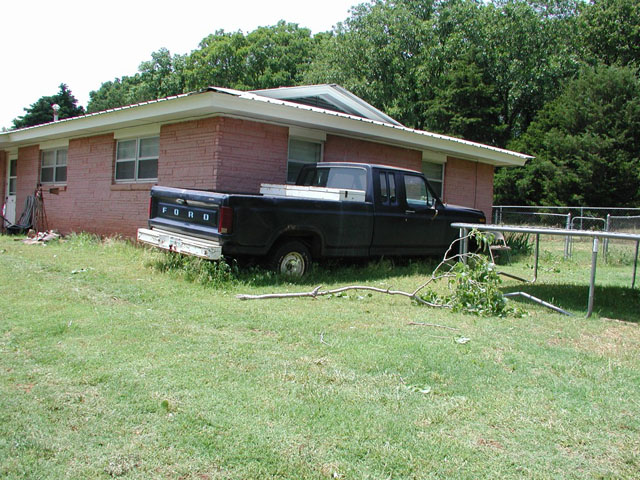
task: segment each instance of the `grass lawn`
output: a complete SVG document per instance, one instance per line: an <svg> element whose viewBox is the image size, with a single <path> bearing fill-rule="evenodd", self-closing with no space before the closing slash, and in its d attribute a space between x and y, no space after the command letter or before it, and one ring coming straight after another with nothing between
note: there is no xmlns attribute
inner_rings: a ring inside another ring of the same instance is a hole
<svg viewBox="0 0 640 480"><path fill-rule="evenodd" d="M640 467L640 289L630 290L632 260L627 250L613 248L609 264L599 263L594 317L585 320L591 245L575 245L572 261L562 260L562 245L544 244L538 282L532 286L504 280L504 291L523 290L572 311L576 316L567 317L524 301L513 302L527 312L524 317L488 318L417 306L402 297L353 293L342 297L239 301L235 294L306 291L320 284L330 288L354 283L411 290L427 278L434 263L411 263L395 267L388 261L365 267L321 267L296 285L264 273L243 273L238 280L214 288L187 281L176 272L162 273L149 265L162 254L117 241L98 242L84 235L46 245L24 245L12 237L0 237L0 478L174 478L187 479L342 478L346 479L527 478L639 478ZM532 258L520 258L503 268L531 278ZM409 324L413 322L437 323L457 330Z"/></svg>

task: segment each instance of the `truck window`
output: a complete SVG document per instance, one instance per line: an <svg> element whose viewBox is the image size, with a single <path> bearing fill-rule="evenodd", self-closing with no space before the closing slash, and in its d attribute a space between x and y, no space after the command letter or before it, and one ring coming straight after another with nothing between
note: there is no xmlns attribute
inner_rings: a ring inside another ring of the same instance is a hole
<svg viewBox="0 0 640 480"><path fill-rule="evenodd" d="M304 175L300 180L300 185L332 188L358 190L366 191L367 186L366 177L366 171L361 168L335 167L308 169Z"/></svg>
<svg viewBox="0 0 640 480"><path fill-rule="evenodd" d="M397 200L396 193L395 180L395 176L392 172L388 174L389 186L389 197L390 203L396 203L396 198Z"/></svg>
<svg viewBox="0 0 640 480"><path fill-rule="evenodd" d="M404 180L406 196L406 200L409 207L416 208L426 208L434 206L434 198L426 184L425 180L421 177L412 175L405 175Z"/></svg>
<svg viewBox="0 0 640 480"><path fill-rule="evenodd" d="M383 203L387 203L389 199L388 194L387 176L385 172L381 172L379 177L380 183L380 202Z"/></svg>
<svg viewBox="0 0 640 480"><path fill-rule="evenodd" d="M390 172L380 172L380 202L384 204L392 204L396 203L396 196L395 177L394 173Z"/></svg>

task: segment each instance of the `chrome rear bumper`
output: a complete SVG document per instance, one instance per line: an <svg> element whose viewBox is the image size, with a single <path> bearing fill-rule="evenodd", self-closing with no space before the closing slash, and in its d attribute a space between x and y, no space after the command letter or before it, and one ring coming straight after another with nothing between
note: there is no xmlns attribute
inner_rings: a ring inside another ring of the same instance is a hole
<svg viewBox="0 0 640 480"><path fill-rule="evenodd" d="M221 258L222 254L222 246L217 242L213 240L207 240L158 229L139 228L137 234L137 241L167 250L187 255L196 256L212 260L217 260Z"/></svg>

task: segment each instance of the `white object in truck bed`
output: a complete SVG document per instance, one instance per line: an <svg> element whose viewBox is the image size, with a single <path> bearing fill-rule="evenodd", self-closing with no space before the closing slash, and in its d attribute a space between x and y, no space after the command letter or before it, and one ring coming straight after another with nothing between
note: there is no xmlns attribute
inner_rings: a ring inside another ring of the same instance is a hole
<svg viewBox="0 0 640 480"><path fill-rule="evenodd" d="M340 201L346 201L365 202L365 191L360 190L307 186L270 184L262 183L260 193L264 195L323 200Z"/></svg>
<svg viewBox="0 0 640 480"><path fill-rule="evenodd" d="M206 240L186 235L159 229L153 229L139 228L137 234L138 241L157 247L184 254L191 255L213 260L217 260L221 258L222 254L222 248L220 244L212 240Z"/></svg>

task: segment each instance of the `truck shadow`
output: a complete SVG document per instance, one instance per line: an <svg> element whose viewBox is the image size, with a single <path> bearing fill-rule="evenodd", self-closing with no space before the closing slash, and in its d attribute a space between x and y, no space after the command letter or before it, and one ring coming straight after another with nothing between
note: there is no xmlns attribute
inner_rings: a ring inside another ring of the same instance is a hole
<svg viewBox="0 0 640 480"><path fill-rule="evenodd" d="M427 276L431 274L440 261L439 258L422 257L420 258L400 258L354 259L327 260L315 263L310 271L303 278L289 278L259 267L254 267L247 269L241 268L241 275L248 279L252 285L261 287L266 286L271 286L283 283L290 283L302 286L312 286L340 283L353 284L367 284L374 281L419 274Z"/></svg>
<svg viewBox="0 0 640 480"><path fill-rule="evenodd" d="M640 323L640 289L635 288L612 286L595 286L593 312L599 316L636 323ZM503 288L504 293L523 291L570 312L577 316L583 316L587 313L589 289L588 285L552 284L523 284ZM522 297L511 298L525 307L533 303Z"/></svg>

